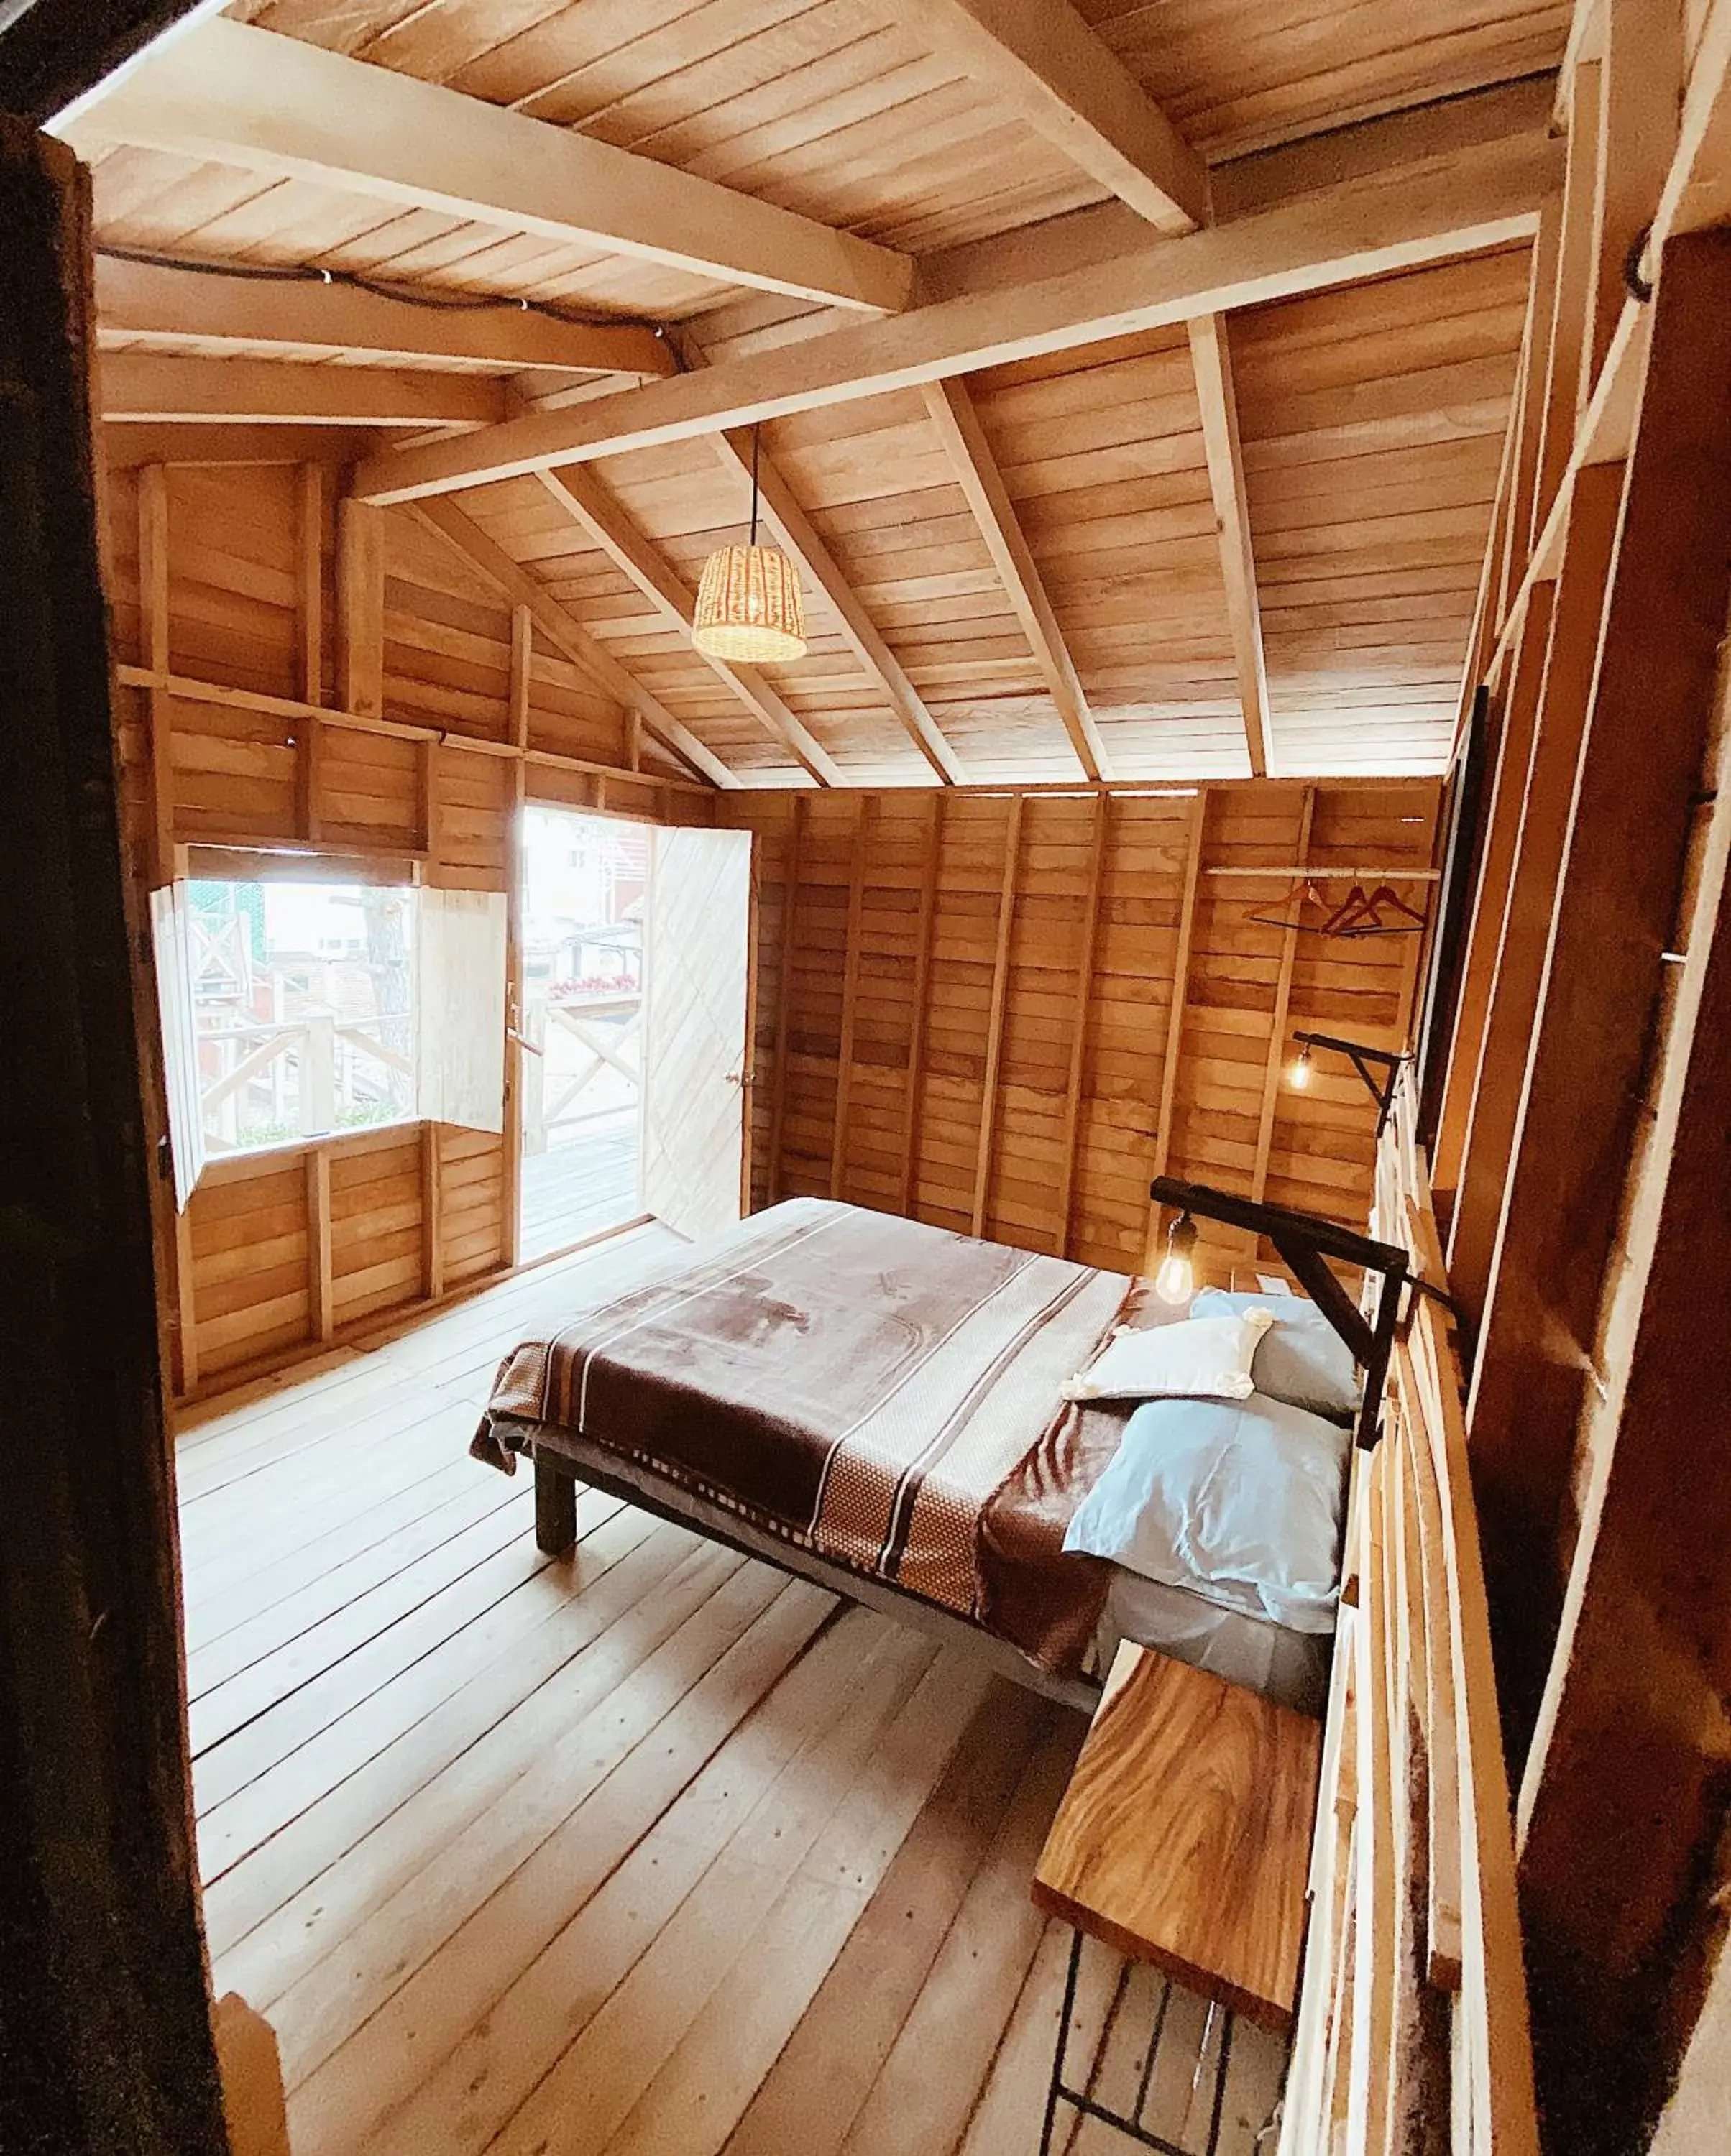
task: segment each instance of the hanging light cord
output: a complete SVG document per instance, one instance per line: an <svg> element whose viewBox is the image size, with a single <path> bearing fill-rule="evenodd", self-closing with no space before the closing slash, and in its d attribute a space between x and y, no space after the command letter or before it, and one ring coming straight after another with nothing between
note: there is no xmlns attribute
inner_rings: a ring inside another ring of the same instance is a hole
<svg viewBox="0 0 1731 2156"><path fill-rule="evenodd" d="M759 491L758 474L760 425L754 422L752 429L752 504L749 542L750 546L755 549L758 539Z"/></svg>

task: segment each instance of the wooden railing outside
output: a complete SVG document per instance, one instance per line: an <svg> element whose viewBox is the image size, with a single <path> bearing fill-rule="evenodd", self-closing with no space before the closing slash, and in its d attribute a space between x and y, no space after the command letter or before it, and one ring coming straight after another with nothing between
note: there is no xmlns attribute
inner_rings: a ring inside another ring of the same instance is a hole
<svg viewBox="0 0 1731 2156"><path fill-rule="evenodd" d="M1310 1926L1279 2156L1379 2156L1446 2148L1453 2156L1536 2156L1538 2140L1526 1988L1516 1901L1513 1823L1498 1720L1478 1533L1467 1466L1460 1365L1446 1304L1419 1292L1392 1364L1382 1443L1358 1459L1312 1867ZM1379 1158L1374 1234L1407 1245L1418 1279L1446 1293L1425 1155L1415 1142L1413 1094L1404 1082Z"/></svg>
<svg viewBox="0 0 1731 2156"><path fill-rule="evenodd" d="M215 1043L226 1066L214 1076L200 1078L199 1102L208 1149L213 1154L255 1147L260 1141L249 1138L239 1118L239 1106L253 1085L294 1065L293 1115L276 1137L322 1135L338 1127L340 1113L352 1121L365 1108L363 1121L394 1122L413 1113L414 1065L411 1059L378 1036L383 1027L408 1021L382 1017L346 1024L327 1012L314 1012L292 1021L235 1023L198 1034L199 1044ZM385 1075L369 1096L362 1092L357 1065L367 1061ZM388 1098L393 1075L404 1082L403 1098L396 1106ZM290 1088L278 1084L277 1111L286 1117Z"/></svg>

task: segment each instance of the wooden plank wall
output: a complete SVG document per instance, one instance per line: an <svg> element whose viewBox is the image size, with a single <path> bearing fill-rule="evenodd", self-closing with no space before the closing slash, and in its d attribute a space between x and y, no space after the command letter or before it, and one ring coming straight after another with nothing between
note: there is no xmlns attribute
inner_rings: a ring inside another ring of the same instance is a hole
<svg viewBox="0 0 1731 2156"><path fill-rule="evenodd" d="M1348 1066L1319 1058L1312 1086L1296 1094L1281 1079L1295 1026L1397 1048L1405 1043L1419 937L1323 940L1251 922L1252 911L1282 912L1292 880L1220 874L1263 864L1429 868L1437 796L1434 782L1244 782L1160 793L816 793L724 796L720 814L759 837L755 1201L827 1194L1125 1271L1142 1265L1150 1231L1148 1180L1161 1170L1364 1224L1373 1187L1374 1108ZM1217 1246L1230 1262L1252 1255L1219 1229ZM1402 886L1421 906L1431 886Z"/></svg>
<svg viewBox="0 0 1731 2156"><path fill-rule="evenodd" d="M180 845L309 845L409 864L428 885L501 892L511 887L511 821L521 798L662 820L709 822L711 790L678 785L662 767L629 767L639 751L629 716L591 686L438 533L400 511L358 527L317 468L281 466L118 469L109 475L107 572L130 868L141 891L170 874ZM383 1316L454 1293L511 1262L511 1163L501 1136L413 1124L211 1163L179 1223L170 1324L182 1394L296 1358Z"/></svg>

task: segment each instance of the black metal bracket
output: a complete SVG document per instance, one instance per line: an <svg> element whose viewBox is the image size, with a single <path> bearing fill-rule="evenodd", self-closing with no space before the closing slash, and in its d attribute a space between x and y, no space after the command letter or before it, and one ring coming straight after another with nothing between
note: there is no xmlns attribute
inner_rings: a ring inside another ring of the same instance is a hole
<svg viewBox="0 0 1731 2156"><path fill-rule="evenodd" d="M1378 1105L1377 1137L1380 1138L1389 1118L1400 1070L1410 1059L1405 1054L1392 1052L1336 1037L1308 1031L1295 1030L1292 1038L1308 1047L1323 1047L1341 1054L1349 1060Z"/></svg>
<svg viewBox="0 0 1731 2156"><path fill-rule="evenodd" d="M1150 1183L1150 1196L1155 1203L1266 1237L1364 1369L1366 1380L1356 1429L1356 1442L1363 1448L1373 1447L1379 1437L1382 1398L1400 1312L1402 1290L1410 1278L1409 1253L1402 1247L1384 1244L1323 1218L1163 1176ZM1329 1259L1358 1266L1380 1279L1375 1315L1368 1320L1330 1269Z"/></svg>

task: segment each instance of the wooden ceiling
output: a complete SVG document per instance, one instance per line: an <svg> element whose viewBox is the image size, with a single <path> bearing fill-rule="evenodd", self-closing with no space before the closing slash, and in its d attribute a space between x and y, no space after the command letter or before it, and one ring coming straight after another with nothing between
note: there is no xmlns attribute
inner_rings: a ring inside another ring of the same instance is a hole
<svg viewBox="0 0 1731 2156"><path fill-rule="evenodd" d="M745 785L994 783L1437 771L1446 758L1525 313L1530 235L1554 178L1544 131L1570 9L1525 0L244 0L223 18L194 23L59 127L95 168L102 403L112 453L131 462L319 459L356 470L355 490L535 583L630 678L649 721L675 721ZM691 595L705 553L746 517L749 421L760 416L768 519L804 565L813 641L805 659L765 675L712 667L690 644Z"/></svg>

